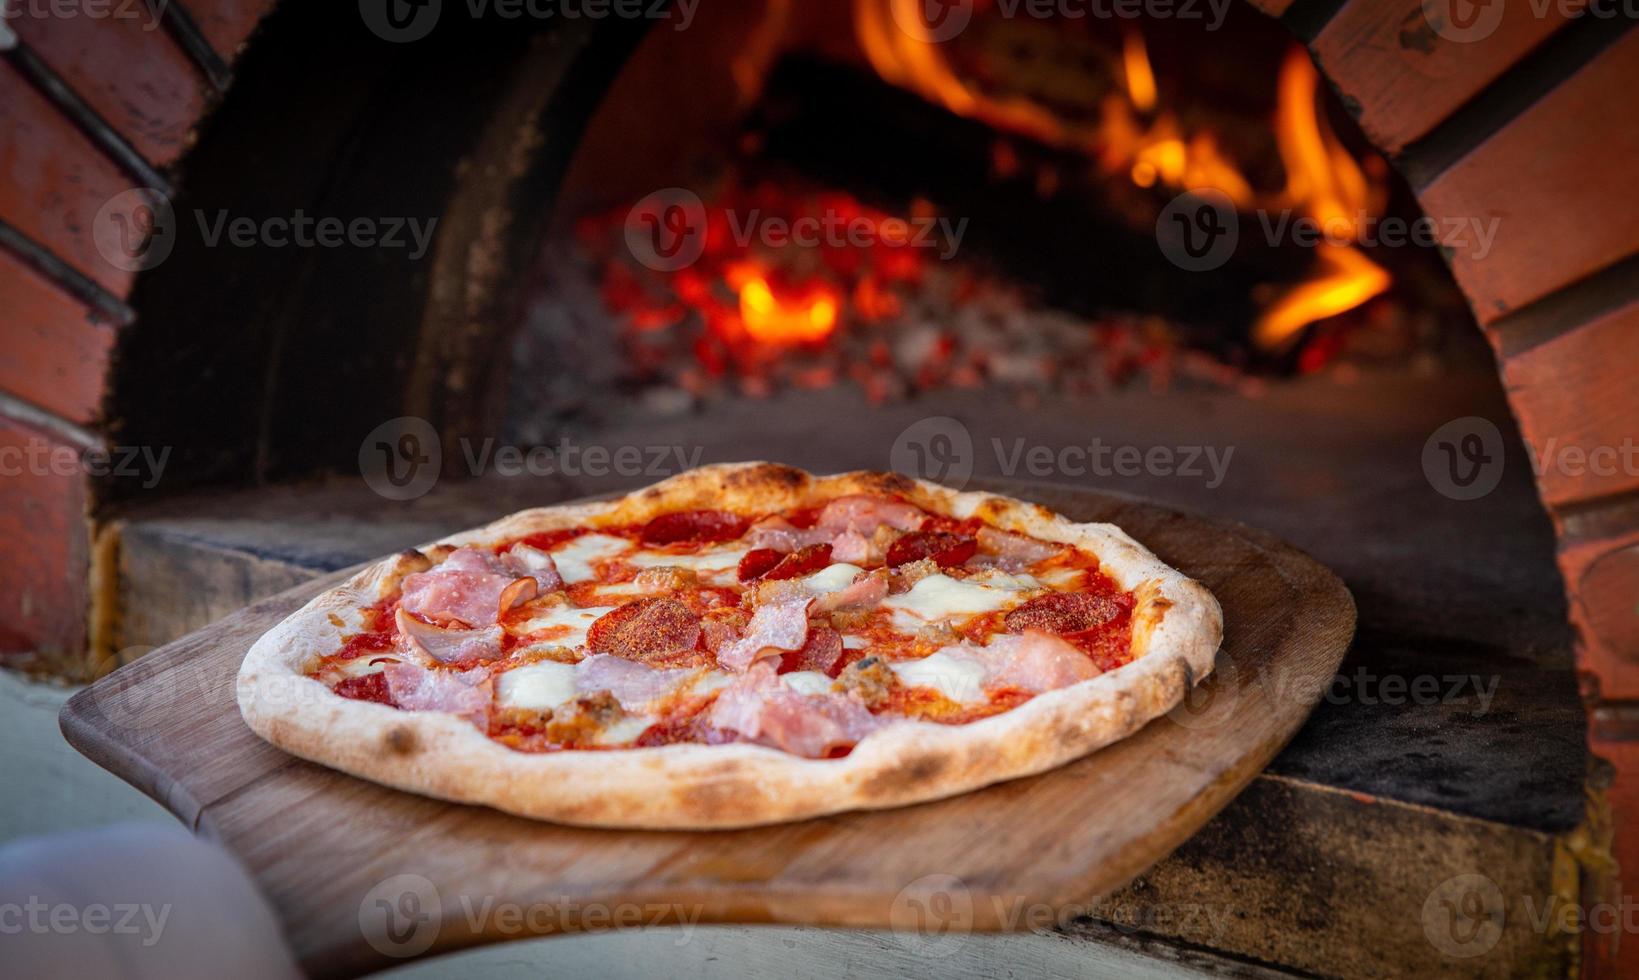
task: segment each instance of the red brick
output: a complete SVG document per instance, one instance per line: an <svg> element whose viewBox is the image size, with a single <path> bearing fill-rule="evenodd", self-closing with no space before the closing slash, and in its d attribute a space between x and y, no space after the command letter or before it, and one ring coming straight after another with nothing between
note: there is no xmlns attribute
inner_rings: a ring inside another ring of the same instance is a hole
<svg viewBox="0 0 1639 980"><path fill-rule="evenodd" d="M1578 669L1597 678L1597 696L1604 701L1639 701L1639 648L1631 646L1639 617L1639 591L1633 591L1639 581L1639 527L1613 536L1562 545L1558 561L1568 589L1570 616L1579 638Z"/></svg>
<svg viewBox="0 0 1639 980"><path fill-rule="evenodd" d="M1547 17L1537 17L1529 3L1497 4L1503 17L1492 34L1473 41L1453 41L1439 34L1425 17L1420 0L1350 0L1331 19L1310 46L1320 65L1341 93L1359 105L1359 125L1379 150L1392 155L1426 133L1515 64L1521 57L1567 22L1552 6Z"/></svg>
<svg viewBox="0 0 1639 980"><path fill-rule="evenodd" d="M188 8L199 28L217 53L230 64L236 59L239 47L250 36L260 19L274 7L273 0L195 0L189 3Z"/></svg>
<svg viewBox="0 0 1639 980"><path fill-rule="evenodd" d="M1524 434L1539 461L1538 483L1545 503L1557 505L1639 489L1639 475L1629 463L1635 456L1621 451L1639 444L1639 383L1634 380L1635 355L1639 355L1639 299L1574 330L1503 360L1502 370L1510 401Z"/></svg>
<svg viewBox="0 0 1639 980"><path fill-rule="evenodd" d="M133 182L7 63L0 62L0 169L0 217L117 296L127 295L133 274L115 267L98 252L98 240L109 250L119 249L118 230L110 221L96 227L93 219L107 201L133 186Z"/></svg>
<svg viewBox="0 0 1639 980"><path fill-rule="evenodd" d="M0 539L6 542L6 559L0 563L0 653L37 652L55 664L83 662L87 632L89 544L85 507L85 476L77 469L78 452L12 421L0 417ZM27 453L36 452L32 464Z"/></svg>
<svg viewBox="0 0 1639 980"><path fill-rule="evenodd" d="M87 423L95 418L102 396L106 371L117 327L5 252L0 250L0 295L7 297L0 324L8 340L0 349L0 389L77 423Z"/></svg>
<svg viewBox="0 0 1639 980"><path fill-rule="evenodd" d="M168 166L182 154L189 131L205 108L204 78L145 3L110 4L108 17L29 15L30 5L24 3L12 25L28 47L155 167Z"/></svg>
<svg viewBox="0 0 1639 980"><path fill-rule="evenodd" d="M1629 32L1437 177L1419 195L1426 212L1439 218L1499 219L1493 248L1485 255L1475 235L1452 256L1452 269L1482 323L1487 323L1639 251L1639 195L1632 192L1632 161L1639 158L1639 114L1614 93L1639 92L1639 32Z"/></svg>

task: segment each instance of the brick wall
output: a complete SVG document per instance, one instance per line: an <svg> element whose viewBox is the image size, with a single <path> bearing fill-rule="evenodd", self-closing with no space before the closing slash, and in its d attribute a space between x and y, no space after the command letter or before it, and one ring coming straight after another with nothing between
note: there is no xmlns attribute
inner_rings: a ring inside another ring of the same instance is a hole
<svg viewBox="0 0 1639 980"><path fill-rule="evenodd" d="M0 365L0 529L10 543L0 574L0 652L9 664L33 663L74 676L93 669L89 586L93 531L88 518L89 488L83 458L95 459L109 425L99 412L115 341L135 318L125 301L135 276L120 260L122 223L141 219L135 187L171 191L172 169L187 150L193 129L228 84L235 56L273 0L170 0L157 17L143 4L11 4L0 30L0 295L4 297Z"/></svg>

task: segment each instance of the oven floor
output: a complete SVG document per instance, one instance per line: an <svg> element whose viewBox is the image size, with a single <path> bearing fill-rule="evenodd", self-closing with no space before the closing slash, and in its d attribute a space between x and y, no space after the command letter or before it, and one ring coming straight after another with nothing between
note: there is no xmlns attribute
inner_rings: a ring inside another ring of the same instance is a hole
<svg viewBox="0 0 1639 980"><path fill-rule="evenodd" d="M664 452L667 466L649 472L597 472L578 451L556 457L552 474L506 476L487 463L476 481L445 479L426 497L407 503L385 502L355 478L251 492L204 493L132 509L120 547L125 644L141 651L291 584L527 506L652 482L689 460L774 459L817 470L888 467L903 433L932 416L956 419L972 441L972 474L1093 486L1244 521L1275 532L1334 568L1353 591L1361 613L1355 647L1308 725L1245 794L1179 851L1111 901L1113 908L1148 910L1137 932L1266 964L1325 973L1392 972L1420 964L1434 951L1424 933L1423 901L1440 882L1423 880L1430 853L1460 850L1509 895L1549 895L1563 889L1566 845L1586 823L1588 759L1553 537L1494 373L1488 370L1423 377L1409 373L1311 378L1272 386L1264 396L1129 393L1025 411L1004 397L981 392L944 392L911 405L869 407L848 389L788 393L767 401L719 402L705 413L611 425L567 437L570 449L636 447L643 464ZM1448 421L1475 416L1495 421L1508 447L1497 489L1473 501L1442 496L1423 468L1425 442ZM1526 932L1513 963L1566 973L1574 945L1567 937ZM1172 464L1126 475L1112 470L1121 447L1172 449ZM1084 472L1088 459L1063 449L1107 446L1110 472ZM462 470L485 452L477 443L443 448ZM1218 902L1233 915L1195 914Z"/></svg>

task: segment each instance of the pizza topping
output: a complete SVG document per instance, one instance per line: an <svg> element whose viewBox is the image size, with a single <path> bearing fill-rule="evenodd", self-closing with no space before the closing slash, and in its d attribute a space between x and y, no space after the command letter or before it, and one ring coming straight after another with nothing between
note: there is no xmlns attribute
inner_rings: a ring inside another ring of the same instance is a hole
<svg viewBox="0 0 1639 980"><path fill-rule="evenodd" d="M721 692L707 715L713 728L736 733L745 739L808 758L823 758L852 747L883 724L857 699L839 694L803 694L789 688L777 677L771 664L758 663Z"/></svg>
<svg viewBox="0 0 1639 980"><path fill-rule="evenodd" d="M866 536L872 535L883 525L902 531L912 531L920 528L927 515L920 509L907 503L869 495L849 495L832 500L823 508L815 525L817 529L828 530L835 534L851 531Z"/></svg>
<svg viewBox="0 0 1639 980"><path fill-rule="evenodd" d="M739 582L749 582L761 578L782 562L785 556L783 552L770 548L757 548L745 553L738 566L737 575Z"/></svg>
<svg viewBox="0 0 1639 980"><path fill-rule="evenodd" d="M892 671L905 687L932 689L951 701L962 704L986 700L985 683L988 671L982 657L969 648L951 647L936 652L922 659L897 662L891 665Z"/></svg>
<svg viewBox="0 0 1639 980"><path fill-rule="evenodd" d="M810 628L807 639L800 649L783 653L777 670L782 674L793 672L816 672L829 677L838 665L843 651L841 636L835 629L821 626Z"/></svg>
<svg viewBox="0 0 1639 980"><path fill-rule="evenodd" d="M460 548L433 570L406 576L402 586L400 607L430 622L478 627L493 625L500 616L515 605L535 597L540 587L535 577L519 575L497 556L471 548ZM554 569L550 578L556 580Z"/></svg>
<svg viewBox="0 0 1639 980"><path fill-rule="evenodd" d="M824 568L831 563L832 545L824 543L806 546L786 556L776 565L761 576L763 580L771 581L790 579L808 575Z"/></svg>
<svg viewBox="0 0 1639 980"><path fill-rule="evenodd" d="M470 719L481 727L486 727L493 696L493 686L488 669L479 668L463 671L424 668L414 664L395 662L384 665L382 672L392 703L406 710L449 712Z"/></svg>
<svg viewBox="0 0 1639 980"><path fill-rule="evenodd" d="M723 511L695 510L658 516L646 524L544 531L495 548L433 547L395 593L358 613L357 632L311 673L341 696L414 710L445 711L470 719L502 743L525 752L747 740L813 759L844 753L872 730L906 717L961 724L1011 709L1033 696L1091 678L1130 661L1130 596L1099 572L1096 556L967 519L931 514L897 498L862 493L756 520Z"/></svg>
<svg viewBox="0 0 1639 980"><path fill-rule="evenodd" d="M731 670L744 671L760 658L801 649L807 640L808 628L807 609L814 599L805 592L798 596L775 602L765 602L757 607L744 636L725 646L718 653L718 663Z"/></svg>
<svg viewBox="0 0 1639 980"><path fill-rule="evenodd" d="M553 709L575 697L577 693L577 669L575 665L547 660L515 668L500 673L495 679L497 702L505 708L525 710L541 713L550 713Z"/></svg>
<svg viewBox="0 0 1639 980"><path fill-rule="evenodd" d="M1122 611L1122 607L1112 596L1082 592L1050 592L1032 599L1009 612L1004 619L1004 626L1009 633L1019 633L1029 629L1057 635L1079 633L1096 628L1116 618Z"/></svg>
<svg viewBox="0 0 1639 980"><path fill-rule="evenodd" d="M979 553L1000 563L1027 566L1054 556L1064 550L1064 546L1041 541L1034 538L989 527L982 527L977 531L976 542Z"/></svg>
<svg viewBox="0 0 1639 980"><path fill-rule="evenodd" d="M849 665L838 674L836 688L839 692L849 694L861 701L867 708L874 709L884 706L899 681L894 670L880 657L868 656Z"/></svg>
<svg viewBox="0 0 1639 980"><path fill-rule="evenodd" d="M935 574L921 579L905 594L889 598L883 604L894 611L895 626L910 631L918 629L922 622L958 617L966 617L1000 610L1015 604L1020 598L1019 592L1012 588L992 586L973 581L956 579L944 574Z"/></svg>
<svg viewBox="0 0 1639 980"><path fill-rule="evenodd" d="M564 584L551 553L520 543L499 556L502 564L510 571L520 576L528 576L534 579L541 594L561 589Z"/></svg>
<svg viewBox="0 0 1639 980"><path fill-rule="evenodd" d="M624 658L599 654L589 657L576 667L575 687L582 693L609 691L626 710L638 711L672 694L686 682L700 673L697 669L659 669Z"/></svg>
<svg viewBox="0 0 1639 980"><path fill-rule="evenodd" d="M906 534L896 539L888 549L886 555L886 563L892 568L930 558L938 567L949 567L963 564L977 552L977 540L970 536L944 531L919 531Z"/></svg>
<svg viewBox="0 0 1639 980"><path fill-rule="evenodd" d="M674 597L656 597L634 600L606 614L593 623L587 635L588 653L603 653L651 663L675 659L677 654L695 650L701 636L701 618Z"/></svg>
<svg viewBox="0 0 1639 980"><path fill-rule="evenodd" d="M856 611L875 607L887 597L889 590L889 573L880 569L860 576L847 586L830 591L818 598L814 610L820 613L845 610ZM860 571L849 566L836 565L831 568L851 569L856 574ZM808 579L811 583L817 575Z"/></svg>
<svg viewBox="0 0 1639 980"><path fill-rule="evenodd" d="M446 629L424 623L411 616L401 607L397 614L397 624L408 649L422 654L440 663L449 664L494 659L500 656L504 632L500 626L492 626L482 629Z"/></svg>
<svg viewBox="0 0 1639 980"><path fill-rule="evenodd" d="M396 707L391 697L385 676L380 670L365 675L346 677L336 684L333 689L337 695L355 700L368 701Z"/></svg>
<svg viewBox="0 0 1639 980"><path fill-rule="evenodd" d="M1019 634L997 636L977 653L985 665L987 685L994 687L1010 687L1041 693L1098 676L1102 673L1086 654L1061 638L1042 632L1028 629Z"/></svg>
<svg viewBox="0 0 1639 980"><path fill-rule="evenodd" d="M690 568L673 565L647 567L634 578L635 585L644 591L670 591L693 590L699 587L699 577L696 571Z"/></svg>
<svg viewBox="0 0 1639 980"><path fill-rule="evenodd" d="M872 540L857 532L850 530L836 536L831 542L832 556L835 561L859 565L866 564L872 557L873 545Z"/></svg>
<svg viewBox="0 0 1639 980"><path fill-rule="evenodd" d="M597 579L596 565L609 560L629 549L632 543L627 539L599 533L588 533L571 538L552 548L551 553L564 583L572 584Z"/></svg>
<svg viewBox="0 0 1639 980"><path fill-rule="evenodd" d="M640 534L641 542L652 545L667 545L685 542L719 542L739 537L746 529L747 519L728 512L709 510L691 510L660 515L644 525Z"/></svg>

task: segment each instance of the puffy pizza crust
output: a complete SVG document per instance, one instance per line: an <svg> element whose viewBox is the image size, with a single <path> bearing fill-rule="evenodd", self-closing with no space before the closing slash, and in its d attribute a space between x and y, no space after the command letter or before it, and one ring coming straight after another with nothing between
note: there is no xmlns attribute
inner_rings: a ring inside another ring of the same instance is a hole
<svg viewBox="0 0 1639 980"><path fill-rule="evenodd" d="M389 593L420 558L412 552L386 559L318 597L259 639L246 655L237 679L237 697L245 722L259 735L292 754L392 787L458 802L483 804L523 816L585 826L654 829L732 828L793 820L850 810L891 807L937 799L1052 769L1129 735L1179 702L1193 684L1210 673L1222 635L1221 609L1209 590L1166 565L1113 524L1076 524L1035 504L986 493L965 493L892 474L861 472L822 477L767 462L701 467L616 500L529 510L445 540L448 545L489 545L546 530L630 524L673 510L699 508L775 513L846 493L895 493L932 512L983 518L996 526L1093 551L1121 588L1135 592L1134 661L1114 671L1038 696L1009 711L960 726L908 720L875 731L841 759L813 760L752 744L698 745L533 754L511 750L452 714L407 711L337 696L304 671L358 630L358 611Z"/></svg>

